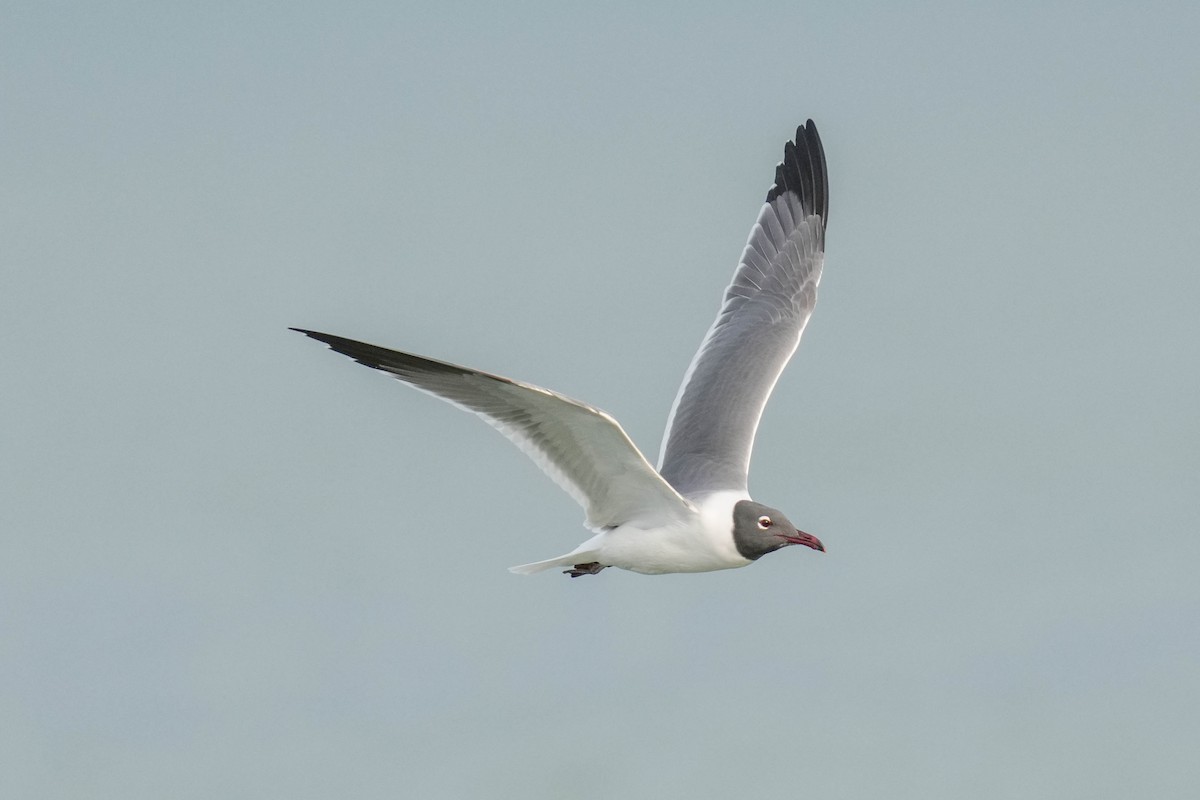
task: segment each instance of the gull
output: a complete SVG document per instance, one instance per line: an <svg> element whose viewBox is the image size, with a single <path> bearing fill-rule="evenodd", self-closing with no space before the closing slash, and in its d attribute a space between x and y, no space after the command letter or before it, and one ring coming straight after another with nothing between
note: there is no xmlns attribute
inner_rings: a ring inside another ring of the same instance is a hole
<svg viewBox="0 0 1200 800"><path fill-rule="evenodd" d="M529 574L560 566L573 578L614 567L644 574L701 572L742 567L786 546L801 545L824 552L820 539L796 528L783 513L749 498L747 477L753 442L767 399L797 346L814 307L823 266L824 237L828 214L828 183L823 149L815 124L809 119L789 142L714 321L688 367L669 414L656 470L611 415L593 406L538 386L477 370L311 330L292 328L359 362L479 416L515 444L585 509L585 526L595 534L565 555L509 568L514 573Z"/></svg>

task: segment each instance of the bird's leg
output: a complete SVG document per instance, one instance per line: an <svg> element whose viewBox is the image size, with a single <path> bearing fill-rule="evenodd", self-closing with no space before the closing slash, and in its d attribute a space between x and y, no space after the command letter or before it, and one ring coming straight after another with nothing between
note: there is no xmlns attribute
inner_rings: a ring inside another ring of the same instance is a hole
<svg viewBox="0 0 1200 800"><path fill-rule="evenodd" d="M576 564L573 569L563 571L563 574L568 574L573 578L585 575L595 575L607 567L597 562L588 562L590 563Z"/></svg>

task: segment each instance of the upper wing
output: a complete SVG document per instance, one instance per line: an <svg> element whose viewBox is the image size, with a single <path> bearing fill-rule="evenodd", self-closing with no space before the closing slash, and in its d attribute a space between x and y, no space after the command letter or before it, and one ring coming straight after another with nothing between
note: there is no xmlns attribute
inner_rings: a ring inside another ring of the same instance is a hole
<svg viewBox="0 0 1200 800"><path fill-rule="evenodd" d="M683 518L693 509L652 467L616 421L605 412L542 388L459 366L319 332L295 329L366 365L384 371L418 389L473 412L512 441L586 510L586 526L595 529L618 525L632 519L659 522Z"/></svg>
<svg viewBox="0 0 1200 800"><path fill-rule="evenodd" d="M746 490L748 468L756 429L769 395L797 345L814 306L823 263L824 234L828 215L828 186L823 148L814 124L810 119L785 146L784 161L777 166L776 178L751 233L717 317L688 368L670 414L660 456L659 473L686 498L716 490Z"/></svg>

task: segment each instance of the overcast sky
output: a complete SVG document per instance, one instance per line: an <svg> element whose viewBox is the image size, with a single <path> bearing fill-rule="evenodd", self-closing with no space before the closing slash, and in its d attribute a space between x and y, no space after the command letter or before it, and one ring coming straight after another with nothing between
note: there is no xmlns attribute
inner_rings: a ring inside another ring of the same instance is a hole
<svg viewBox="0 0 1200 800"><path fill-rule="evenodd" d="M0 537L0 796L15 798L984 798L1194 798L1200 790L1200 535L1200 195L1200 11L1184 3L871 4L867 3L444 3L310 4L8 3L0 27ZM795 547L741 570L692 575L511 576L506 567L563 553L585 538L581 511L521 454L480 422L285 330L311 327L510 375L584 399L612 413L653 460L675 389L718 304L787 140L807 117L817 120L828 158L832 202L821 302L760 426L750 491L826 542L826 555Z"/></svg>

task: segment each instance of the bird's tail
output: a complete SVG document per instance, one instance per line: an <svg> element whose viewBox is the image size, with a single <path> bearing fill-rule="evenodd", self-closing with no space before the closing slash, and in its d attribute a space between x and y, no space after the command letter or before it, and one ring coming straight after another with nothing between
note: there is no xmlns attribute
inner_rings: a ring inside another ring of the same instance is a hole
<svg viewBox="0 0 1200 800"><path fill-rule="evenodd" d="M573 551L573 552L551 559L510 567L509 571L516 574L528 575L540 572L555 567L568 567L597 560L599 553L592 551Z"/></svg>

